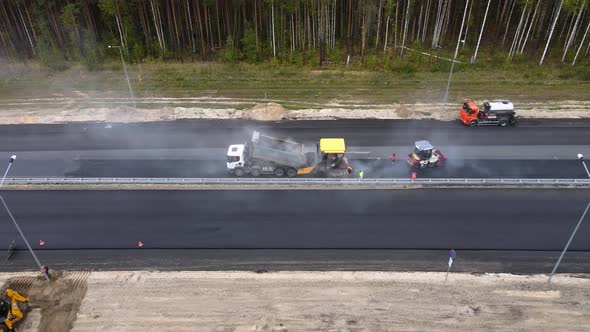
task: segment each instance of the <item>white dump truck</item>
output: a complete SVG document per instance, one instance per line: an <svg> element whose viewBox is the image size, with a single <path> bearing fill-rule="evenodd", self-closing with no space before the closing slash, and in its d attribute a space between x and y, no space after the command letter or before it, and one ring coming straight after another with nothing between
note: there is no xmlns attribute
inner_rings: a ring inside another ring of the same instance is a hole
<svg viewBox="0 0 590 332"><path fill-rule="evenodd" d="M315 147L307 147L303 144L285 139L274 138L254 131L251 140L243 144L234 144L229 146L227 153L227 169L230 174L240 177L248 174L255 177L262 175L273 175L277 177L287 176L292 177L299 175L306 175L336 177L344 177L351 176L353 170L348 164L345 157L345 143L343 138L322 138Z"/></svg>

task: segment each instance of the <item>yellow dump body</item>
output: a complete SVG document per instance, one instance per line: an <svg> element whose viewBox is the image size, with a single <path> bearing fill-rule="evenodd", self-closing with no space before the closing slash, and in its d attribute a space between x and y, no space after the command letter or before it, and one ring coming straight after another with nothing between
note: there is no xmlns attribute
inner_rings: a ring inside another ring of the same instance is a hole
<svg viewBox="0 0 590 332"><path fill-rule="evenodd" d="M342 138L322 138L324 139L320 139L320 152L321 152L325 154L344 154L346 149L345 144L345 140Z"/></svg>

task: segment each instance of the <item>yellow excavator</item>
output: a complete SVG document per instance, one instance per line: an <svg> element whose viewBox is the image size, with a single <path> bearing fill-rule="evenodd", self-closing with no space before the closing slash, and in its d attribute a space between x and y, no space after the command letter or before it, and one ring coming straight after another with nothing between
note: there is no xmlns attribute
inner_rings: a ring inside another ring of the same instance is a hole
<svg viewBox="0 0 590 332"><path fill-rule="evenodd" d="M24 313L20 308L18 303L21 302L27 303L30 300L28 298L23 296L17 292L11 289L7 289L4 296L8 299L0 299L0 315L3 320L0 324L0 332L9 332L14 331L14 325L24 317Z"/></svg>

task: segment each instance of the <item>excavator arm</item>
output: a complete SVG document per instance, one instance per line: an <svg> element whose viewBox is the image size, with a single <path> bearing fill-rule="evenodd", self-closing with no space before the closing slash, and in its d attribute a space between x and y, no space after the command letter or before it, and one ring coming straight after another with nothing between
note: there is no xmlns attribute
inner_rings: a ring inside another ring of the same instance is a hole
<svg viewBox="0 0 590 332"><path fill-rule="evenodd" d="M5 293L6 297L10 299L10 309L5 320L4 319L4 324L9 330L13 329L14 324L21 320L24 316L24 314L17 303L22 302L28 302L29 300L28 298L23 296L17 292L11 289L7 289ZM0 332L4 332L2 330L4 326L0 324Z"/></svg>
<svg viewBox="0 0 590 332"><path fill-rule="evenodd" d="M28 302L29 300L29 298L23 296L17 292L11 289L7 289L6 292L6 296L9 298L14 302L15 300L19 302Z"/></svg>

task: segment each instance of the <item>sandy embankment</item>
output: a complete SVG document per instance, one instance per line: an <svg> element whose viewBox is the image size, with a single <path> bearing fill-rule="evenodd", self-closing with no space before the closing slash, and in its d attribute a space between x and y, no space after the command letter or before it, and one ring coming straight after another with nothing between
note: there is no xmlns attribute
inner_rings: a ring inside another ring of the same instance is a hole
<svg viewBox="0 0 590 332"><path fill-rule="evenodd" d="M31 310L22 324L20 331L101 331L296 331L329 330L348 331L352 330L375 331L391 330L438 331L517 331L590 331L590 279L586 276L557 275L551 288L546 285L547 276L520 276L501 274L477 275L452 273L446 283L444 273L347 272L276 272L259 274L252 272L137 272L69 272L55 275L55 280L48 284L32 275L0 274L1 281L31 297Z"/></svg>
<svg viewBox="0 0 590 332"><path fill-rule="evenodd" d="M390 104L386 105L341 103L319 104L309 103L309 108L287 109L282 106L280 101L265 103L247 99L213 98L143 98L137 100L137 109L126 105L129 101L121 98L97 99L63 97L65 98L45 98L24 100L16 99L0 100L0 124L24 124L59 123L90 121L115 122L132 122L165 121L184 119L249 119L265 121L292 120L376 119L429 119L449 121L457 118L458 105L429 103L401 104ZM515 103L518 115L527 118L590 118L590 101L557 101L555 102L529 103Z"/></svg>

